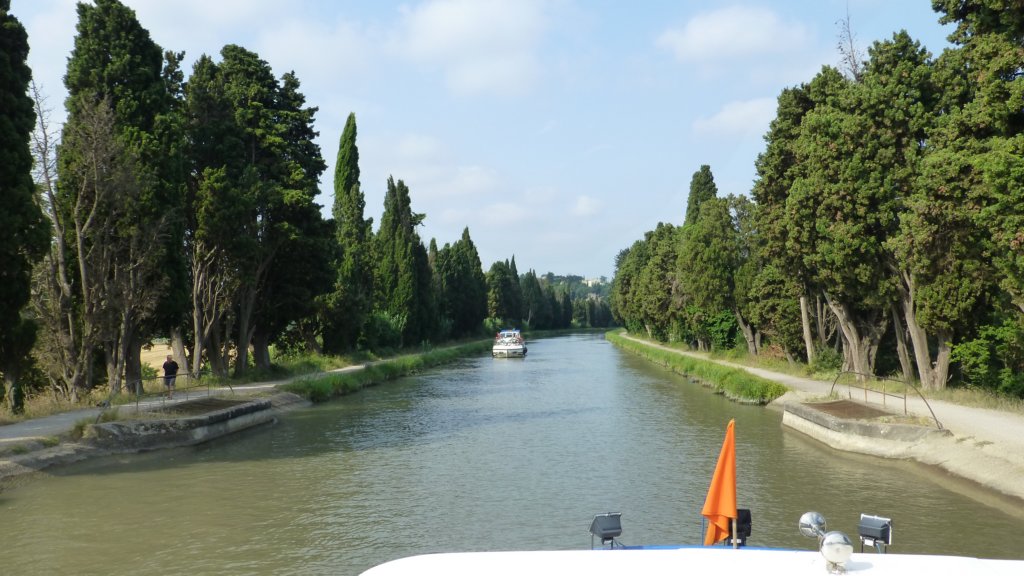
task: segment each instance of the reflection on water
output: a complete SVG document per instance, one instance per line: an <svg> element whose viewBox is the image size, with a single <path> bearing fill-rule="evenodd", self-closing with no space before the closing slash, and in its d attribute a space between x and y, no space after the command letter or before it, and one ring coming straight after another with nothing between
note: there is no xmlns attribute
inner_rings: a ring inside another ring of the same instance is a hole
<svg viewBox="0 0 1024 576"><path fill-rule="evenodd" d="M860 512L894 517L895 552L959 554L1020 558L1024 520L1019 508L990 496L987 506L965 495L965 483L933 480L942 473L922 466L840 453L781 426L778 411L735 404L618 350L594 335L532 341L527 360L468 359L443 369L380 386L329 404L287 414L278 424L204 446L84 463L0 495L0 535L5 573L249 573L352 574L389 559L428 551L585 548L591 543L587 529L595 512L621 511L626 544L693 543L700 541L700 509L729 418L736 418L740 505L753 510L754 529L750 544L810 548L795 528L800 513L813 508L825 514L832 528L854 533Z"/></svg>

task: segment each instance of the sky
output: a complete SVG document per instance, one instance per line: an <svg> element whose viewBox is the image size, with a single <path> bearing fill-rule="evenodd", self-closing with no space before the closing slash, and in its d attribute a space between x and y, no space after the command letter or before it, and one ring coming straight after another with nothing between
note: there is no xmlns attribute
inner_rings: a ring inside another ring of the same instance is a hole
<svg viewBox="0 0 1024 576"><path fill-rule="evenodd" d="M691 177L704 164L710 165L720 195L748 195L756 176L755 165L781 89L810 81L823 65L839 66L839 22L848 15L858 49L866 55L869 46L903 29L936 55L946 48L951 26L941 26L929 0L643 0L410 0L402 3L383 0L123 0L163 50L185 51L185 74L203 53L218 59L222 46L235 43L259 54L279 76L294 70L309 105L317 107L315 127L327 167L317 200L328 218L333 200L333 172L340 136L350 111L356 114L365 215L379 224L389 175L409 185L413 211L427 214L419 233L424 242L455 243L467 226L486 270L496 261L515 257L518 271L613 278L615 256L661 222L682 224ZM62 80L73 45L77 20L76 0L11 0L11 11L28 29L33 76L47 96L54 123L63 121L66 92Z"/></svg>

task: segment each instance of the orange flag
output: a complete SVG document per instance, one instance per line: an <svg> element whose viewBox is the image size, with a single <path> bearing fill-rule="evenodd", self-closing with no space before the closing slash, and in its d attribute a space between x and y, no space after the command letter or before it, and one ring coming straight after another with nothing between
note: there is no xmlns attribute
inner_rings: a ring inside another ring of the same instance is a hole
<svg viewBox="0 0 1024 576"><path fill-rule="evenodd" d="M701 514L708 519L709 524L704 541L704 545L712 545L727 537L730 531L731 520L737 518L735 435L734 430L735 420L730 420L727 429L725 439Z"/></svg>

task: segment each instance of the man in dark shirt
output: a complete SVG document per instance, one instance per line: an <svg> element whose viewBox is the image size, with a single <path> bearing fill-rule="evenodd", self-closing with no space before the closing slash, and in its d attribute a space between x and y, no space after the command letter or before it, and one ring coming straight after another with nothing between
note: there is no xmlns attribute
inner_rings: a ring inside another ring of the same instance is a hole
<svg viewBox="0 0 1024 576"><path fill-rule="evenodd" d="M163 365L165 385L167 392L167 396L169 399L173 397L173 393L177 372L179 368L178 364L173 359L171 355L168 355L166 361Z"/></svg>

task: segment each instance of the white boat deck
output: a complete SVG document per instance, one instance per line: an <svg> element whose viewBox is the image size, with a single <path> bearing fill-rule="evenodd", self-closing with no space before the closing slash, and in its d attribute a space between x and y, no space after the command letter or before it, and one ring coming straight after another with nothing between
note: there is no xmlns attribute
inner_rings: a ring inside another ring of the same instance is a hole
<svg viewBox="0 0 1024 576"><path fill-rule="evenodd" d="M819 552L763 549L733 549L722 547L691 547L674 549L496 552L449 553L414 556L391 561L364 572L364 576L417 576L427 574L443 574L447 576L550 576L606 574L610 575L677 576L687 574L791 576L821 576L829 574L826 561ZM854 553L845 566L846 574L872 576L916 575L941 576L1004 576L1024 574L1024 561L983 559L948 556L894 554Z"/></svg>

